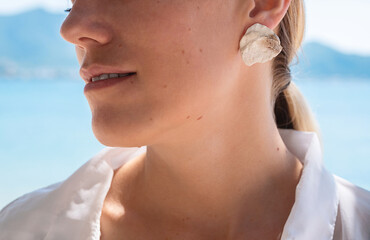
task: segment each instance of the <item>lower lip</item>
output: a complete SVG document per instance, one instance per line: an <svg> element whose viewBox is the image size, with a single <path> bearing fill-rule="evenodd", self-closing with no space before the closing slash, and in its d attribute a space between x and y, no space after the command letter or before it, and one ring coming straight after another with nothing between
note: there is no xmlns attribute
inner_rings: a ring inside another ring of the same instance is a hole
<svg viewBox="0 0 370 240"><path fill-rule="evenodd" d="M103 80L99 80L94 82L90 82L86 84L84 88L84 92L91 91L93 90L106 88L113 85L123 81L127 81L128 80L136 75L136 72L135 74L131 74L123 77L113 78Z"/></svg>

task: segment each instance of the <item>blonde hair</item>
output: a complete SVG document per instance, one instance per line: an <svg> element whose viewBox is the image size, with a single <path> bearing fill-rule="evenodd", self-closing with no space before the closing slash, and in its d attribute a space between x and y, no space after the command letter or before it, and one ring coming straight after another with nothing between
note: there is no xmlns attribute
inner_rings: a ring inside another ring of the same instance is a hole
<svg viewBox="0 0 370 240"><path fill-rule="evenodd" d="M275 58L272 65L273 69L272 97L274 109L274 116L276 124L279 128L292 129L303 131L309 131L317 133L322 146L321 133L318 124L307 102L297 86L291 81L292 79L290 68L290 64L295 57L298 62L297 52L301 46L305 29L305 12L303 0L292 0L286 14L278 26L278 33L283 49Z"/></svg>

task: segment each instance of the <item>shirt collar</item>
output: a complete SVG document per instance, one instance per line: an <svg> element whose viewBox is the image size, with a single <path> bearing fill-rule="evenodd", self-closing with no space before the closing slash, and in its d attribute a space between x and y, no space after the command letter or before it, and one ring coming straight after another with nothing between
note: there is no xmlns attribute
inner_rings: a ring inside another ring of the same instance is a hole
<svg viewBox="0 0 370 240"><path fill-rule="evenodd" d="M339 200L337 188L333 175L326 170L323 164L321 146L317 134L313 132L306 132L288 129L279 129L280 134L289 151L299 158L303 165L302 175L296 188L295 201L285 225L281 239L287 240L294 239L306 240L319 239L331 240L333 235Z"/></svg>
<svg viewBox="0 0 370 240"><path fill-rule="evenodd" d="M100 217L104 200L110 187L113 175L113 171L131 159L146 152L146 146L138 148L106 147L100 152L83 165L67 179L57 186L55 190L50 193L56 201L52 207L46 206L40 206L38 210L50 211L53 215L45 240L66 239L100 240ZM298 239L303 240L310 240L314 239L331 240L333 236L335 220L337 213L338 197L334 177L323 167L320 145L317 135L313 132L306 132L289 129L279 129L280 134L286 146L304 164L300 180L296 188L295 201L284 227L281 239L286 240Z"/></svg>

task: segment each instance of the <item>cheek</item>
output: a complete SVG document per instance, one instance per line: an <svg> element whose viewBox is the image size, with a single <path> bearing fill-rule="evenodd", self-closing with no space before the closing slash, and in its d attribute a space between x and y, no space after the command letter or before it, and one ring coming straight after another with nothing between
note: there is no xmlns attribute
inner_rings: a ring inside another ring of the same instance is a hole
<svg viewBox="0 0 370 240"><path fill-rule="evenodd" d="M205 6L194 3L192 4L188 3L183 5L181 10L168 7L161 10L162 15L158 13L152 14L157 17L154 17L150 20L143 17L141 21L136 22L135 28L140 34L133 34L132 43L136 50L136 56L144 79L151 80L145 83L155 85L156 87L167 86L167 92L171 91L173 100L190 94L192 99L196 99L203 98L204 94L210 94L215 93L211 88L218 88L222 87L222 79L228 76L226 69L231 70L235 64L236 49L234 45L238 43L235 39L232 29L228 23L227 19L209 13Z"/></svg>

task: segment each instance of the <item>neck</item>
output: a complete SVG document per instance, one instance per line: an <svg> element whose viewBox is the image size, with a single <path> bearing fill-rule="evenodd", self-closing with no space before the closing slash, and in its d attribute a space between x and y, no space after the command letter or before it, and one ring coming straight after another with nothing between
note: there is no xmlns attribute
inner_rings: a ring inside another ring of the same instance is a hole
<svg viewBox="0 0 370 240"><path fill-rule="evenodd" d="M252 215L256 218L270 215L271 207L278 207L275 202L284 202L279 197L283 198L294 197L294 192L299 176L301 168L300 162L289 152L280 136L273 119L269 114L260 111L250 112L235 111L239 114L224 113L222 120L210 111L181 134L175 133L171 141L147 146L147 152L142 165L142 176L141 185L146 199L150 199L150 209L157 209L161 213L172 212L179 216L188 216L193 220L198 219L198 223L210 222L210 216L215 222L222 221L219 226L229 226L230 222L241 221L240 218ZM193 137L190 133L196 129L197 137ZM251 116L252 113L253 118L245 119L240 116ZM230 108L226 106L222 111ZM289 196L284 194L289 192Z"/></svg>
<svg viewBox="0 0 370 240"><path fill-rule="evenodd" d="M227 124L221 124L222 128L204 133L199 134L197 139L190 139L189 145L179 144L156 146L148 146L143 166L145 185L151 196L158 195L158 203L171 207L171 203L182 203L181 208L186 212L192 209L196 212L201 209L211 212L229 211L234 208L238 203L242 204L254 194L260 194L261 191L274 190L277 185L283 182L297 172L291 171L296 168L297 162L293 155L288 150L282 140L276 127L266 127L251 129L240 129L226 128ZM158 190L162 190L161 194L155 194ZM167 196L174 196L170 201ZM185 205L190 208L185 210Z"/></svg>
<svg viewBox="0 0 370 240"><path fill-rule="evenodd" d="M190 123L174 130L164 132L160 139L166 139L147 146L147 152L140 161L140 169L134 195L141 196L137 203L150 212L154 211L161 213L161 217L169 216L170 221L188 216L192 223L212 225L216 228L228 226L226 232L236 232L239 225L248 222L251 226L266 222L273 211L275 216L280 216L285 219L279 221L284 223L294 201L295 189L299 179L302 167L298 159L288 151L279 133L271 112L262 110L271 108L269 99L260 98L270 89L265 89L248 95L244 93L234 94L232 98L217 103L217 107L196 115ZM261 88L257 80L254 87L252 82L244 83L249 87ZM269 219L270 226L276 223Z"/></svg>

